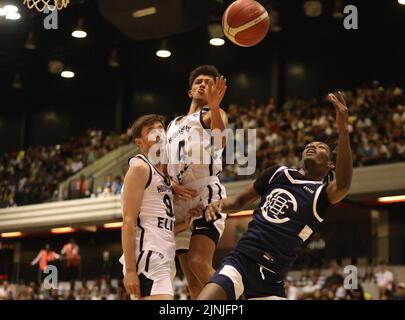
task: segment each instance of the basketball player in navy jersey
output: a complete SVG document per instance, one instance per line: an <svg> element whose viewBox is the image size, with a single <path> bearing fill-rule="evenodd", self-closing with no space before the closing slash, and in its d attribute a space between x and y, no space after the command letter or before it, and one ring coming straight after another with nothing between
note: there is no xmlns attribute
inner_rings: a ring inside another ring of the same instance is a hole
<svg viewBox="0 0 405 320"><path fill-rule="evenodd" d="M324 220L326 211L328 207L339 202L348 194L352 177L352 157L348 127L348 111L342 94L338 92L337 97L333 94L327 95L336 110L336 122L339 133L337 151L336 168L331 159L331 151L325 143L319 142L308 143L302 154L303 166L301 170L295 170L280 166L273 166L264 171L252 185L240 195L212 203L206 208L205 213L207 220L215 219L215 212L238 212L255 200L260 199L260 204L255 210L251 221L246 232L229 256L224 259L221 266L203 289L198 298L202 300L238 299L243 293L247 299L285 299L284 280L288 271L295 259L297 250L320 225ZM334 168L336 178L330 182L323 181Z"/></svg>
<svg viewBox="0 0 405 320"><path fill-rule="evenodd" d="M227 127L228 121L225 111L221 109L220 104L226 92L226 79L220 75L216 67L209 65L196 67L190 74L188 95L191 100L188 113L173 120L168 126L167 131L166 147L168 159L167 171L172 180L175 193L182 200L175 204L176 221L181 222L190 209L200 206L204 207L213 201L226 198L226 190L220 182L218 177L222 170L222 153L226 140L222 134ZM224 230L226 215L221 213L215 221L209 222L203 217L194 220L191 227L176 236L176 249L182 269L186 277L192 299L196 299L206 283L215 271L212 266L213 255L217 244ZM196 148L208 151L211 157L210 162L200 158L198 164L189 162L190 155ZM214 137L215 129L219 137ZM215 156L218 161L214 161Z"/></svg>

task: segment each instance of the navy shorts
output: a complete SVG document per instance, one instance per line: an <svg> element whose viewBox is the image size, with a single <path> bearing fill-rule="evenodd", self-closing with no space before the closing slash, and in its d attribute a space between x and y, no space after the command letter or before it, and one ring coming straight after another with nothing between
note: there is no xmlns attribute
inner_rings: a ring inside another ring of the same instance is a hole
<svg viewBox="0 0 405 320"><path fill-rule="evenodd" d="M247 299L266 297L276 297L285 298L284 277L278 274L274 271L259 264L249 258L234 251L222 261L221 266L207 283L215 283L222 287L226 292L229 300L239 299L243 293Z"/></svg>

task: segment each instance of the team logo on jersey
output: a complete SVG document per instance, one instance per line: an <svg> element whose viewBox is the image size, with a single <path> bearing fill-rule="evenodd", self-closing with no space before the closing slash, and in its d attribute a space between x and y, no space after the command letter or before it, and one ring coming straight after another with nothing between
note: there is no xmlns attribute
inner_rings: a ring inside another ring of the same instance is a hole
<svg viewBox="0 0 405 320"><path fill-rule="evenodd" d="M273 223L284 223L290 220L286 215L289 209L296 213L298 207L297 202L294 196L289 192L281 188L277 188L272 191L266 198L265 202L261 209L262 214L265 219Z"/></svg>
<svg viewBox="0 0 405 320"><path fill-rule="evenodd" d="M184 125L182 126L168 138L168 142L169 144L180 135L186 133L188 134L190 132L191 128L191 127L187 125Z"/></svg>

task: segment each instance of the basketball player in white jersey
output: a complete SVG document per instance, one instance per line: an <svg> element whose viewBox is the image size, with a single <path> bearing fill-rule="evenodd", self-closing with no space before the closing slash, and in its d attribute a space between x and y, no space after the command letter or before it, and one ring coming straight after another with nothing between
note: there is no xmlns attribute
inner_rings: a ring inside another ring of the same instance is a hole
<svg viewBox="0 0 405 320"><path fill-rule="evenodd" d="M158 115L145 115L136 120L132 127L132 134L135 141L142 153L130 159L130 166L125 177L122 195L123 216L122 239L123 255L119 260L124 266L124 285L132 299L163 300L169 300L174 298L173 281L175 274L175 250L174 225L175 219L173 209L173 194L170 178L164 174L161 162L153 165L147 156L150 149L158 144L164 145L164 128L164 119ZM156 156L159 157L160 147L158 147ZM155 138L150 139L153 133Z"/></svg>
<svg viewBox="0 0 405 320"><path fill-rule="evenodd" d="M204 207L213 201L220 200L226 197L226 191L219 181L218 176L222 170L221 154L226 142L226 138L213 139L211 130L216 130L222 133L227 127L228 121L226 113L219 107L226 91L226 81L214 66L205 65L197 68L190 73L189 81L190 89L188 93L191 103L187 115L175 118L169 125L167 129L166 149L168 158L167 171L174 183L173 187L176 195L182 199L175 204L176 221L182 221L189 210L200 205ZM190 228L176 235L176 248L180 263L187 280L192 299L197 298L201 290L215 271L212 266L213 255L219 240L224 230L226 214L222 214L215 222L209 222L203 217L194 220ZM203 163L193 164L187 161L191 151L196 151L196 145L202 152L204 147L212 158ZM214 139L212 149L210 146Z"/></svg>

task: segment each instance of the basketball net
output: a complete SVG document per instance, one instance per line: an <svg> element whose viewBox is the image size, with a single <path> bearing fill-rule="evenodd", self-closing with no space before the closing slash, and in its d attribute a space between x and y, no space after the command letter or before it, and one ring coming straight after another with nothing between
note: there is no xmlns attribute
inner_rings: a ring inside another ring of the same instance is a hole
<svg viewBox="0 0 405 320"><path fill-rule="evenodd" d="M46 9L50 11L56 10L54 9L61 10L67 7L70 1L71 0L24 0L23 3L25 6L26 4L29 9L35 8L37 11L42 12Z"/></svg>

